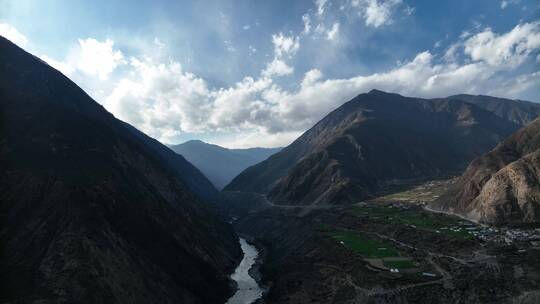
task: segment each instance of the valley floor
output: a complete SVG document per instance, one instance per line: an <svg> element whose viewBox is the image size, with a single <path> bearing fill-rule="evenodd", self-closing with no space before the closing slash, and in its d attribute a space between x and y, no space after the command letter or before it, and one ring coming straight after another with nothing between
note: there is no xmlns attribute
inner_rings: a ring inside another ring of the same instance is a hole
<svg viewBox="0 0 540 304"><path fill-rule="evenodd" d="M266 298L266 303L538 303L540 299L540 230L510 230L485 227L454 217L425 210L423 204L436 197L449 181L438 181L419 185L412 185L397 193L387 194L377 199L359 203L353 206L325 208L282 207L274 206L250 214L235 222L237 230L254 238L266 248L266 260L261 269L264 283L272 286Z"/></svg>

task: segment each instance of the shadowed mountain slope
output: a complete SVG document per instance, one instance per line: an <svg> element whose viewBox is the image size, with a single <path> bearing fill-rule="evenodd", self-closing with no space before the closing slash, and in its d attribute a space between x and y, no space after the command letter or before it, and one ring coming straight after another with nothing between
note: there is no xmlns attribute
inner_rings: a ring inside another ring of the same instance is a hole
<svg viewBox="0 0 540 304"><path fill-rule="evenodd" d="M193 187L198 183L205 184L209 192L216 191L200 172L185 160L154 140L115 118L66 77L40 60L0 36L0 151L0 258L1 302L34 303L64 302L71 303L223 303L230 292L228 275L241 255L233 228L219 220L211 206L199 199L193 191L204 194L204 188Z"/></svg>
<svg viewBox="0 0 540 304"><path fill-rule="evenodd" d="M433 203L432 208L461 215L476 221L498 225L540 224L540 117L505 140L490 152L474 160L454 186L446 193Z"/></svg>
<svg viewBox="0 0 540 304"><path fill-rule="evenodd" d="M349 203L372 196L386 184L404 180L433 178L459 174L471 160L492 148L501 140L519 128L518 124L502 118L480 107L458 99L430 99L410 98L374 90L369 93L360 95L333 111L289 146L265 161L247 169L232 181L224 190L264 193L272 201L279 204L330 204Z"/></svg>
<svg viewBox="0 0 540 304"><path fill-rule="evenodd" d="M266 159L271 155L281 150L281 148L260 148L238 149L229 149L216 145L203 142L199 140L192 140L182 144L169 146L172 150L181 155L198 168L213 184L217 188L221 190L227 184L237 175L245 169Z"/></svg>
<svg viewBox="0 0 540 304"><path fill-rule="evenodd" d="M532 102L520 100L514 100L482 95L475 95L461 94L448 97L450 99L456 99L465 101L474 104L487 110L495 114L500 117L513 122L524 127L540 116L540 104Z"/></svg>

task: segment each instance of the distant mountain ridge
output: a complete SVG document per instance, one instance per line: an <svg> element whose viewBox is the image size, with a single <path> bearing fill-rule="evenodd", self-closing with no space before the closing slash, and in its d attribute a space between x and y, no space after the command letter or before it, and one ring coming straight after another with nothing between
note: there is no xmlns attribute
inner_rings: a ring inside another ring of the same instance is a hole
<svg viewBox="0 0 540 304"><path fill-rule="evenodd" d="M475 221L498 225L512 225L533 224L540 225L540 117L506 139L494 149L471 162L466 171L452 188L432 204L431 208L461 215Z"/></svg>
<svg viewBox="0 0 540 304"><path fill-rule="evenodd" d="M219 219L213 206L201 200L198 196L210 196L217 191L200 172L183 158L139 131L114 117L65 76L4 38L0 37L0 148L0 279L0 302L17 303L223 303L230 293L229 276L242 255L232 226Z"/></svg>
<svg viewBox="0 0 540 304"><path fill-rule="evenodd" d="M247 169L235 178L224 190L251 192L266 194L271 201L278 204L328 204L351 203L371 196L386 184L399 180L432 178L460 174L471 160L492 148L504 138L521 127L520 123L497 115L485 107L478 106L456 97L432 99L411 98L376 90L372 90L351 100L329 114L289 146L265 161Z"/></svg>
<svg viewBox="0 0 540 304"><path fill-rule="evenodd" d="M540 115L540 103L520 100L514 100L483 95L478 95L460 94L448 97L448 99L456 99L465 101L474 104L487 110L495 114L500 117L522 126L526 126L534 120Z"/></svg>
<svg viewBox="0 0 540 304"><path fill-rule="evenodd" d="M237 175L245 169L266 159L270 156L281 150L281 148L258 148L236 149L229 149L213 144L209 144L199 140L192 140L182 144L169 146L172 150L186 158L191 163L197 167L212 183L216 188L220 190L226 185Z"/></svg>
<svg viewBox="0 0 540 304"><path fill-rule="evenodd" d="M156 153L167 163L168 167L178 173L183 179L187 186L201 198L210 201L217 195L218 191L207 177L193 164L181 155L179 155L169 148L158 141L148 136L127 123L124 123L127 129L144 142L148 148L153 150Z"/></svg>

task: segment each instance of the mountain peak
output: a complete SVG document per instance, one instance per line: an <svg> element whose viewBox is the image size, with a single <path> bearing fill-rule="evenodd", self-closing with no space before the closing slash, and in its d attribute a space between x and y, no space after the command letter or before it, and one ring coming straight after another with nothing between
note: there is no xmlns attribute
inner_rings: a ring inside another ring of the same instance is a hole
<svg viewBox="0 0 540 304"><path fill-rule="evenodd" d="M397 93L389 92L388 92L376 89L371 89L367 94L367 95L374 96L382 96L391 97L398 96L402 97L403 96Z"/></svg>
<svg viewBox="0 0 540 304"><path fill-rule="evenodd" d="M186 144L209 144L201 140L197 139L192 139L194 140L189 140L183 143Z"/></svg>
<svg viewBox="0 0 540 304"><path fill-rule="evenodd" d="M380 90L376 89L373 89L369 91L368 94L390 94L390 93Z"/></svg>

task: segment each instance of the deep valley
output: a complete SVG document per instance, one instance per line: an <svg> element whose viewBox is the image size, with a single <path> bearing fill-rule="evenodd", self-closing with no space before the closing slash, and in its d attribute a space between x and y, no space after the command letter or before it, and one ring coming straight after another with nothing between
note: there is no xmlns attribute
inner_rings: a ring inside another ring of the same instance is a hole
<svg viewBox="0 0 540 304"><path fill-rule="evenodd" d="M433 192L430 200L425 196L415 202L411 199L362 202L354 205L317 209L272 207L237 220L234 224L238 231L253 236L268 252L262 268L263 282L272 286L266 298L267 303L508 303L534 303L540 299L540 230L493 228L476 224L457 217L426 211L425 204L440 195L436 188ZM436 180L420 186L427 190L439 186ZM407 189L400 194L408 194Z"/></svg>

